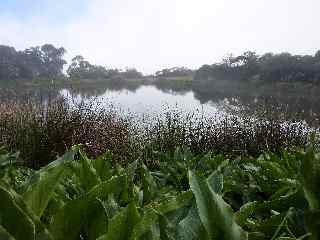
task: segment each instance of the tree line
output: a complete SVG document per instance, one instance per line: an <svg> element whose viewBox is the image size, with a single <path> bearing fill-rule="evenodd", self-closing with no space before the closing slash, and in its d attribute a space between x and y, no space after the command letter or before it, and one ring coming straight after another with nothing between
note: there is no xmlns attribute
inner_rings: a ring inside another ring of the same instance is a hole
<svg viewBox="0 0 320 240"><path fill-rule="evenodd" d="M239 56L228 55L221 62L210 65L204 65L195 72L195 80L201 81L224 80L261 80L269 82L282 81L290 82L294 81L315 82L320 82L320 50L313 55L293 55L289 53L283 53L277 54L269 53L259 56L254 52L248 51Z"/></svg>
<svg viewBox="0 0 320 240"><path fill-rule="evenodd" d="M261 80L269 82L287 81L288 82L296 81L313 82L320 82L320 50L313 55L293 55L289 53L282 53L278 54L268 53L260 56L253 52L249 51L238 56L228 55L220 62L209 65L204 65L196 70L192 70L182 67L175 67L158 71L152 76L158 79L186 76L190 76L197 82L208 82L216 80ZM66 77L64 69L66 69L67 77L74 79L138 79L144 77L142 73L133 68L128 68L124 70L114 69L110 69L104 66L92 64L80 55L74 57L69 65L65 68L67 61L63 58L67 51L62 47L56 47L51 44L45 44L41 46L31 47L21 51L17 51L14 47L2 45L0 45L0 80L23 79L29 80L39 78L52 79Z"/></svg>
<svg viewBox="0 0 320 240"><path fill-rule="evenodd" d="M14 48L9 46L0 45L0 79L8 80L13 79L31 79L39 77L46 77L50 78L55 77L59 77L63 75L63 68L67 63L63 58L66 51L63 47L57 48L50 44L46 44L42 46L33 47L26 49L22 51L18 51Z"/></svg>
<svg viewBox="0 0 320 240"><path fill-rule="evenodd" d="M67 64L67 62L64 58L66 51L63 47L58 47L58 48L51 44L45 44L41 46L31 47L21 51L17 51L14 47L2 45L0 45L0 80L19 80L23 79L28 80L40 78L47 79L55 79L65 77L64 68ZM83 57L79 55L73 58L66 72L69 78L74 79L96 79L115 78L113 79L121 78L130 79L143 77L142 73L133 68L128 68L124 70L114 69L109 69L104 66L96 65L92 64Z"/></svg>

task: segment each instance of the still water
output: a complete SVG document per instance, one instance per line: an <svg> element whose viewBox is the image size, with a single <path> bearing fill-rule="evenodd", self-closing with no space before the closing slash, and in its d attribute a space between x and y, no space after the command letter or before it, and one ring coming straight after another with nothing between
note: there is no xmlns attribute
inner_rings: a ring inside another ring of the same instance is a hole
<svg viewBox="0 0 320 240"><path fill-rule="evenodd" d="M84 97L80 94L72 94L71 90L64 89L60 91L61 95L68 99L69 103L83 101L92 103L96 107L108 108L112 106L123 111L141 115L160 115L167 110L177 109L185 113L200 113L207 116L214 115L225 115L223 108L225 101L215 102L210 101L203 104L197 99L195 97L193 92L189 91L182 93L178 93L171 91L162 91L153 86L142 86L134 91L125 89L119 90L107 90L102 94L96 96Z"/></svg>

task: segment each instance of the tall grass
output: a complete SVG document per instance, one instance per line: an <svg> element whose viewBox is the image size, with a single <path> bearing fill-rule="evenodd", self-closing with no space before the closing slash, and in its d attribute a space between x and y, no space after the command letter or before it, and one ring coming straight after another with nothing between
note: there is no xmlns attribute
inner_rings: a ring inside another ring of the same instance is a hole
<svg viewBox="0 0 320 240"><path fill-rule="evenodd" d="M120 154L122 159L128 157L130 145L129 142L129 121L123 118L119 119L112 109L108 111L100 111L87 104L81 103L72 108L64 99L60 98L44 104L37 104L33 102L26 102L22 103L12 102L8 102L0 104L0 144L5 145L11 150L20 151L21 157L26 165L36 168L45 165L62 154L73 145L81 143L85 145L90 155L95 156L99 155L107 149L112 149L115 155L115 159L118 160Z"/></svg>
<svg viewBox="0 0 320 240"><path fill-rule="evenodd" d="M239 116L228 116L230 117L216 115L212 117L207 117L197 114L189 114L185 115L181 112L177 111L167 111L164 118L158 118L155 124L149 126L145 132L148 133L146 137L148 144L152 151L167 152L173 153L176 148L186 146L191 149L192 152L197 154L210 151L232 155L249 155L256 156L260 154L264 151L280 152L281 150L296 146L303 146L307 143L309 134L308 126L301 122L297 122L278 119L273 119L262 117L258 118L254 118L247 116L237 117Z"/></svg>
<svg viewBox="0 0 320 240"><path fill-rule="evenodd" d="M308 133L305 125L275 118L251 118L244 116L240 118L236 117L205 117L200 114L187 114L174 110L168 110L163 117L156 117L155 121L144 121L138 122L127 115L122 115L113 108L107 110L96 107L89 103L80 103L70 106L65 99L59 98L42 104L33 102L5 101L0 104L0 145L6 145L10 151L20 151L20 157L26 165L35 168L45 165L63 154L67 149L76 144L84 144L89 155L93 157L103 153L108 149L113 151L115 162L126 163L131 159L139 158L151 164L157 164L157 152L162 152L173 154L177 147L188 146L193 153L213 152L231 155L251 155L256 156L265 151L279 152L283 149L295 146L305 146L308 140Z"/></svg>

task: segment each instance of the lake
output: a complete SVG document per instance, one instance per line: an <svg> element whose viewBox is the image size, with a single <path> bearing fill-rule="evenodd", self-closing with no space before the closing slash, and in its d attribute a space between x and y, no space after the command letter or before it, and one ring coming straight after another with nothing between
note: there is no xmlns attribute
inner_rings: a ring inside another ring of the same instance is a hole
<svg viewBox="0 0 320 240"><path fill-rule="evenodd" d="M223 107L226 103L225 101L215 102L209 101L205 103L201 103L195 96L193 91L187 91L182 93L178 93L174 91L163 91L153 86L141 86L134 90L123 89L119 90L107 90L102 94L95 96L84 96L80 93L72 93L72 91L67 89L62 89L60 92L61 96L67 98L70 103L74 102L78 103L83 100L88 103L92 103L94 107L103 108L115 107L116 109L132 113L138 115L160 115L169 109L173 110L174 109L179 110L184 113L192 113L197 112L206 116L217 115L225 115L226 113Z"/></svg>
<svg viewBox="0 0 320 240"><path fill-rule="evenodd" d="M77 84L72 83L61 86L24 86L0 87L0 101L14 98L21 99L28 101L31 99L42 102L60 96L66 97L70 103L83 101L89 102L95 107L106 109L112 107L119 111L128 112L137 116L158 116L170 110L176 109L183 113L191 113L202 114L206 116L224 116L231 113L234 113L241 109L243 113L253 114L258 110L265 109L292 117L297 117L318 124L320 112L320 87L316 85L298 84L268 84L244 82L215 81L207 85L197 85L176 83L164 84L143 84L135 82L115 83L102 82L98 83L93 83L89 82Z"/></svg>

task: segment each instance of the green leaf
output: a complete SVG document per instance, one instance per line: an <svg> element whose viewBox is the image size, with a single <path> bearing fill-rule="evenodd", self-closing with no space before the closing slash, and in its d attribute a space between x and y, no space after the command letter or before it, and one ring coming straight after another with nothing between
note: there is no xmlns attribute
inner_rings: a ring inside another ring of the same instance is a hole
<svg viewBox="0 0 320 240"><path fill-rule="evenodd" d="M129 239L135 225L140 221L140 217L136 207L134 203L132 201L129 205L112 218L108 225L108 229L107 234L104 235L98 238L98 240L125 240Z"/></svg>
<svg viewBox="0 0 320 240"><path fill-rule="evenodd" d="M15 240L15 238L9 233L0 225L0 239L3 240Z"/></svg>
<svg viewBox="0 0 320 240"><path fill-rule="evenodd" d="M160 239L163 240L175 240L175 227L173 223L165 216L163 215L159 215L159 223Z"/></svg>
<svg viewBox="0 0 320 240"><path fill-rule="evenodd" d="M140 222L136 225L134 229L130 239L138 239L146 234L151 231L152 232L156 224L158 224L159 216L164 216L169 213L177 210L190 204L193 198L193 195L191 191L187 191L180 194L175 197L171 197L162 201L158 204L149 204L149 205L145 207L145 213L142 218Z"/></svg>
<svg viewBox="0 0 320 240"><path fill-rule="evenodd" d="M310 240L318 240L320 236L320 210L310 210L312 211L307 211L305 214L306 216L307 230L311 233Z"/></svg>
<svg viewBox="0 0 320 240"><path fill-rule="evenodd" d="M142 174L142 179L143 197L143 204L147 204L151 202L152 200L156 195L158 191L157 185L154 179L147 168L143 163L141 168Z"/></svg>
<svg viewBox="0 0 320 240"><path fill-rule="evenodd" d="M11 235L0 225L0 239L3 240L15 240L15 238Z"/></svg>
<svg viewBox="0 0 320 240"><path fill-rule="evenodd" d="M177 230L177 239L182 240L196 240L200 239L205 240L209 240L209 236L206 230L202 224L196 208L194 205L193 207L191 207L187 216L187 217L182 220L179 224Z"/></svg>
<svg viewBox="0 0 320 240"><path fill-rule="evenodd" d="M19 153L13 153L15 154L10 153L2 154L0 152L0 167L3 167L14 164L16 163L19 155Z"/></svg>
<svg viewBox="0 0 320 240"><path fill-rule="evenodd" d="M159 215L158 214L155 210L151 208L152 209L146 209L144 215L139 223L137 223L132 232L132 234L130 238L132 240L138 239L151 231L155 224L157 224L158 219Z"/></svg>
<svg viewBox="0 0 320 240"><path fill-rule="evenodd" d="M79 177L81 182L85 190L85 191L89 191L90 189L96 185L101 182L101 180L92 162L93 161L89 159L84 152L80 150L80 160Z"/></svg>
<svg viewBox="0 0 320 240"><path fill-rule="evenodd" d="M84 198L78 199L73 200L68 203L53 216L53 220L50 226L50 231L56 240L64 240L68 235L68 239L73 240L79 239L79 235L85 236L89 239L95 239L99 235L104 234L107 226L107 221L103 206L99 200L93 199L89 199L85 197Z"/></svg>
<svg viewBox="0 0 320 240"><path fill-rule="evenodd" d="M73 160L76 153L78 149L73 149L68 152L61 158L51 163L45 167L38 171L34 173L28 181L24 183L26 189L23 194L23 198L26 203L35 214L39 217L41 217L49 202L56 188L67 170L65 163Z"/></svg>
<svg viewBox="0 0 320 240"><path fill-rule="evenodd" d="M0 211L0 223L7 233L8 233L17 239L34 240L35 236L35 225L32 220L18 205L15 201L14 195L0 185L0 202L1 206Z"/></svg>
<svg viewBox="0 0 320 240"><path fill-rule="evenodd" d="M112 159L112 155L111 151L108 150L107 152L100 156L92 162L97 174L103 182L104 181L109 180L109 179L112 175L111 163Z"/></svg>
<svg viewBox="0 0 320 240"><path fill-rule="evenodd" d="M107 181L103 182L100 183L93 187L87 194L89 199L95 199L95 198L103 200L107 199L108 195L111 194L111 193L116 195L122 192L122 191L126 185L126 177L124 176L116 176Z"/></svg>
<svg viewBox="0 0 320 240"><path fill-rule="evenodd" d="M63 240L67 235L70 240L79 239L79 234L83 225L83 222L86 217L85 209L86 210L89 203L84 199L77 199L71 201L64 206L53 218L52 224L50 226L50 231L53 235L55 239L59 240Z"/></svg>
<svg viewBox="0 0 320 240"><path fill-rule="evenodd" d="M203 179L194 174L192 171L189 171L189 180L191 189L195 197L199 216L203 224L211 239L217 239L234 240L247 239L247 233L240 228L235 222L233 212L230 206L217 194L212 190L210 188L206 180Z"/></svg>
<svg viewBox="0 0 320 240"><path fill-rule="evenodd" d="M215 172L208 177L207 181L211 189L216 193L221 195L222 194L223 186L223 175Z"/></svg>
<svg viewBox="0 0 320 240"><path fill-rule="evenodd" d="M310 209L313 210L320 209L320 187L319 189L320 183L320 155L315 153L315 152L312 146L309 146L306 153L303 154L302 165L302 180L305 196L308 201Z"/></svg>

